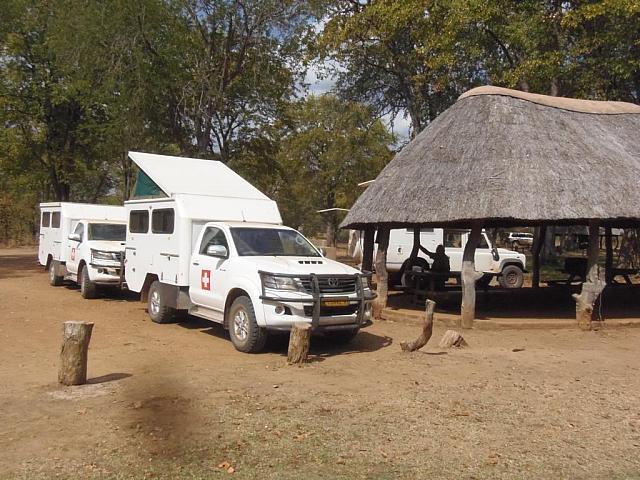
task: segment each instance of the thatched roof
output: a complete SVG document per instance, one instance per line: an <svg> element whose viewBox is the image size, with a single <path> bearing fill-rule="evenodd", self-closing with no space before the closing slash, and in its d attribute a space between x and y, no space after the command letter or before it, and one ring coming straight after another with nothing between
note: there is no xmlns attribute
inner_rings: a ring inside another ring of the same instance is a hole
<svg viewBox="0 0 640 480"><path fill-rule="evenodd" d="M579 224L591 219L600 219L611 225L640 225L640 106L621 102L600 102L551 97L492 87L480 87L464 94L404 148L387 166L354 204L341 226L347 228L362 228L367 225L382 224L392 227L412 225L435 226L468 226L472 220L483 220L486 226L536 225L545 222L557 224Z"/></svg>

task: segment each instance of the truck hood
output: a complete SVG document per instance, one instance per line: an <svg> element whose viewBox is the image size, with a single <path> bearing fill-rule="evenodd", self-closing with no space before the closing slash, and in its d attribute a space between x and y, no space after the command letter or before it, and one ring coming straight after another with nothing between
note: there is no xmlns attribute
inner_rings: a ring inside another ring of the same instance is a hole
<svg viewBox="0 0 640 480"><path fill-rule="evenodd" d="M242 257L244 261L251 263L257 270L274 273L291 274L308 274L312 273L321 274L354 274L360 271L344 264L322 257L289 257L257 256L255 257Z"/></svg>
<svg viewBox="0 0 640 480"><path fill-rule="evenodd" d="M91 240L86 242L90 249L103 251L114 252L123 252L125 249L125 242L117 241L105 241Z"/></svg>

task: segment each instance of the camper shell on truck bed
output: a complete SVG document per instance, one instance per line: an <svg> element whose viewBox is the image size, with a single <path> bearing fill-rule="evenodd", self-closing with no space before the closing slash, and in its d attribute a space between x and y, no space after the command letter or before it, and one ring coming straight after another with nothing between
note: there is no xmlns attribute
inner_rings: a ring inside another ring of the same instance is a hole
<svg viewBox="0 0 640 480"><path fill-rule="evenodd" d="M125 259L125 279L129 289L141 293L141 300L147 301L150 318L157 323L169 322L179 310L220 323L227 327L236 350L255 353L263 347L268 330L289 330L294 322L308 322L314 331L332 335L338 341L347 341L355 336L360 328L369 323L373 294L369 286L369 275L326 258L300 233L283 225L277 204L220 162L131 152L129 156L140 169L134 190L134 198L125 203L128 219Z"/></svg>

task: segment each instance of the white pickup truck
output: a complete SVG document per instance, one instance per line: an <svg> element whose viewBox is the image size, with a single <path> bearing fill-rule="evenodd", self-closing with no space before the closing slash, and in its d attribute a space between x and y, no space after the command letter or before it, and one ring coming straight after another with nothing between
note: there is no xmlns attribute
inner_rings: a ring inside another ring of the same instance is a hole
<svg viewBox="0 0 640 480"><path fill-rule="evenodd" d="M485 277L480 281L489 281L495 276L503 288L518 288L522 287L526 261L525 255L510 250L499 248L494 249L487 234L483 231L480 243L477 248L475 255L475 269L480 272L485 272ZM420 232L421 245L432 253L441 243L445 248L445 254L449 257L451 272L460 272L462 267L462 257L469 233L464 230L449 230L434 228L423 228ZM395 229L390 231L390 236L387 260L387 269L391 273L390 278L394 284L399 284L405 281L398 275L409 258L413 247L414 229ZM432 260L421 251L414 265L428 268Z"/></svg>
<svg viewBox="0 0 640 480"><path fill-rule="evenodd" d="M126 212L124 207L66 202L40 203L41 216L39 246L39 262L48 269L49 283L54 286L59 286L66 279L79 283L82 296L86 298L94 298L100 285L118 285L121 281L121 260L123 256L126 230Z"/></svg>
<svg viewBox="0 0 640 480"><path fill-rule="evenodd" d="M348 341L355 336L360 328L370 322L372 301L375 295L369 287L369 277L353 268L326 258L300 233L283 225L277 204L220 162L130 152L129 156L147 177L139 177L134 191L140 194L124 204L128 214L125 267L126 285L130 290L141 293L141 300L147 302L149 315L154 322L163 323L174 320L179 311L220 323L226 328L236 349L243 352L256 352L263 349L269 330L289 330L296 321L312 325L313 332L328 335L338 342Z"/></svg>

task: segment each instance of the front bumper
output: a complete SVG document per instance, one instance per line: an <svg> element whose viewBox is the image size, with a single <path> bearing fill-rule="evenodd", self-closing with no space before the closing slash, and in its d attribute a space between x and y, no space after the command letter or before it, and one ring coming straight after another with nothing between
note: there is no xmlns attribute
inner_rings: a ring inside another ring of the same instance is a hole
<svg viewBox="0 0 640 480"><path fill-rule="evenodd" d="M370 324L372 315L371 302L377 295L369 289L362 288L360 277L370 278L371 274L340 275L324 275L310 274L311 293L266 291L263 282L261 298L263 305L266 328L274 330L290 330L294 323L301 322L310 324L314 332L355 329L364 327ZM321 292L318 279L324 278L355 278L355 292L349 292L342 294L328 294ZM274 275L300 278L299 274L278 274L260 271L259 275ZM326 306L326 302L337 301L345 304L338 307Z"/></svg>
<svg viewBox="0 0 640 480"><path fill-rule="evenodd" d="M91 281L98 284L108 284L112 285L119 284L121 280L121 268L120 264L112 265L113 264L90 263L89 276Z"/></svg>

